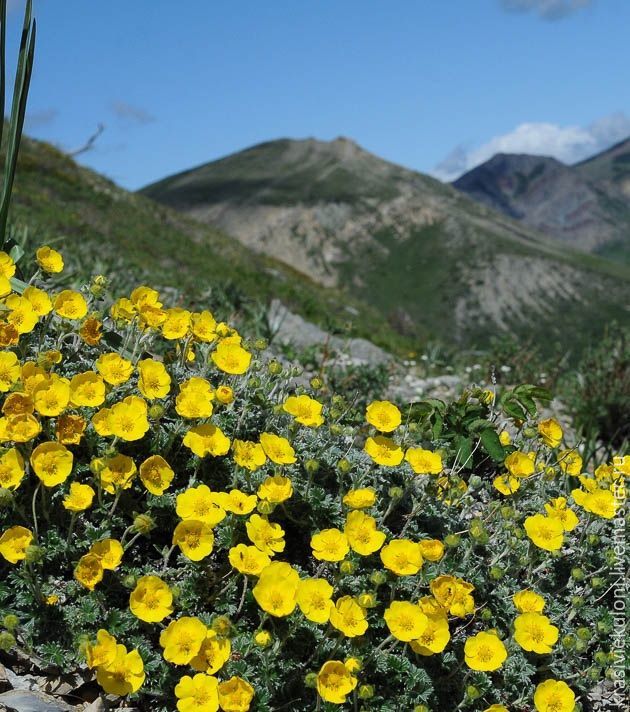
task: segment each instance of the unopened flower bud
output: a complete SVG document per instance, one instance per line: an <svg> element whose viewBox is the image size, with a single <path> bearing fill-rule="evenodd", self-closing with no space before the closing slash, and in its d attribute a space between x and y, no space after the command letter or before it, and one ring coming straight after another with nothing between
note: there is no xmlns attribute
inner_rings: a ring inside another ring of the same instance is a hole
<svg viewBox="0 0 630 712"><path fill-rule="evenodd" d="M576 640L575 636L571 635L567 635L562 638L561 644L563 648L567 650L571 650L575 648Z"/></svg>
<svg viewBox="0 0 630 712"><path fill-rule="evenodd" d="M333 420L335 420L341 417L342 413L342 411L337 408L332 407L329 411L329 417Z"/></svg>
<svg viewBox="0 0 630 712"><path fill-rule="evenodd" d="M304 464L305 469L308 474L314 474L320 469L320 464L318 460L312 459L308 459Z"/></svg>
<svg viewBox="0 0 630 712"><path fill-rule="evenodd" d="M253 388L259 388L261 384L261 382L259 378L254 376L249 378L247 383L248 387Z"/></svg>
<svg viewBox="0 0 630 712"><path fill-rule="evenodd" d="M591 546L595 546L599 543L600 539L599 535L595 534L589 534L587 537L587 543Z"/></svg>
<svg viewBox="0 0 630 712"><path fill-rule="evenodd" d="M352 465L351 464L347 459L343 458L338 461L337 466L338 470L343 474L347 474L352 469Z"/></svg>
<svg viewBox="0 0 630 712"><path fill-rule="evenodd" d="M492 566L490 569L489 574L490 578L494 580L500 580L504 575L504 571L502 567L498 566Z"/></svg>
<svg viewBox="0 0 630 712"><path fill-rule="evenodd" d="M122 585L126 588L131 590L135 588L137 581L137 577L133 574L126 574L122 579Z"/></svg>
<svg viewBox="0 0 630 712"><path fill-rule="evenodd" d="M481 613L481 617L483 621L489 621L492 619L493 615L491 610L487 608L484 608Z"/></svg>
<svg viewBox="0 0 630 712"><path fill-rule="evenodd" d="M13 614L6 614L3 619L3 625L8 631L12 631L16 629L19 624L19 620L17 616Z"/></svg>
<svg viewBox="0 0 630 712"><path fill-rule="evenodd" d="M358 691L358 695L359 699L371 699L375 694L373 685L364 684L359 686Z"/></svg>
<svg viewBox="0 0 630 712"><path fill-rule="evenodd" d="M608 654L603 651L597 651L594 656L594 660L600 665L605 666L608 662Z"/></svg>
<svg viewBox="0 0 630 712"><path fill-rule="evenodd" d="M577 581L581 581L584 580L585 575L584 570L578 567L575 567L571 569L571 577Z"/></svg>
<svg viewBox="0 0 630 712"><path fill-rule="evenodd" d="M302 375L303 371L302 367L298 365L294 365L291 370L291 375L294 377L298 377Z"/></svg>
<svg viewBox="0 0 630 712"><path fill-rule="evenodd" d="M141 534L146 535L155 528L156 525L154 519L150 515L146 514L136 514L134 517L133 524L132 526L134 531Z"/></svg>
<svg viewBox="0 0 630 712"><path fill-rule="evenodd" d="M25 560L29 563L38 563L43 559L44 555L44 550L42 547L35 545L31 545L26 548L25 556Z"/></svg>
<svg viewBox="0 0 630 712"><path fill-rule="evenodd" d="M324 384L323 383L322 379L318 377L312 377L310 380L310 385L314 390L318 390L322 388Z"/></svg>
<svg viewBox="0 0 630 712"><path fill-rule="evenodd" d="M612 625L609 621L599 620L596 625L598 632L604 634L609 634L612 630Z"/></svg>
<svg viewBox="0 0 630 712"><path fill-rule="evenodd" d="M581 640L587 641L591 639L592 635L590 630L588 628L584 627L579 627L576 632L578 636Z"/></svg>
<svg viewBox="0 0 630 712"><path fill-rule="evenodd" d="M228 636L232 628L232 623L229 617L225 616L217 616L212 623L211 627L217 635L224 637Z"/></svg>
<svg viewBox="0 0 630 712"><path fill-rule="evenodd" d="M343 432L343 426L340 425L336 423L331 423L329 427L330 433L333 435L337 436L342 434Z"/></svg>
<svg viewBox="0 0 630 712"><path fill-rule="evenodd" d="M353 574L356 569L356 565L352 561L348 560L343 560L340 564L340 572L345 575L349 575Z"/></svg>
<svg viewBox="0 0 630 712"><path fill-rule="evenodd" d="M575 646L575 650L578 652L584 652L587 648L587 642L579 639L576 642Z"/></svg>
<svg viewBox="0 0 630 712"><path fill-rule="evenodd" d="M403 488L396 486L392 486L394 487L389 488L388 492L389 496L393 499L399 499L403 496L404 492Z"/></svg>
<svg viewBox="0 0 630 712"><path fill-rule="evenodd" d="M148 415L149 419L154 421L160 419L164 414L165 410L163 405L156 403L151 405L148 409Z"/></svg>
<svg viewBox="0 0 630 712"><path fill-rule="evenodd" d="M272 359L274 360L269 361L267 367L268 372L272 375L278 375L282 373L282 365L278 360Z"/></svg>
<svg viewBox="0 0 630 712"><path fill-rule="evenodd" d="M599 577L593 577L591 580L591 587L595 590L602 588L605 584L605 580L603 578Z"/></svg>
<svg viewBox="0 0 630 712"><path fill-rule="evenodd" d="M360 671L362 668L362 662L359 658L355 657L349 657L344 661L344 665L349 672L354 673Z"/></svg>
<svg viewBox="0 0 630 712"><path fill-rule="evenodd" d="M266 515L270 515L274 510L276 505L273 503L266 500L259 500L257 504L257 511L261 514Z"/></svg>
<svg viewBox="0 0 630 712"><path fill-rule="evenodd" d="M523 436L526 438L533 438L537 437L538 433L536 429L531 427L528 427L523 429Z"/></svg>
<svg viewBox="0 0 630 712"><path fill-rule="evenodd" d="M0 508L5 508L11 506L14 500L13 493L9 490L4 488L0 488Z"/></svg>
<svg viewBox="0 0 630 712"><path fill-rule="evenodd" d="M480 690L476 686L472 685L468 685L466 688L466 697L471 700L474 700L479 698L481 694Z"/></svg>
<svg viewBox="0 0 630 712"><path fill-rule="evenodd" d="M387 575L382 571L374 571L370 576L370 581L373 585L378 586L384 584L387 580Z"/></svg>
<svg viewBox="0 0 630 712"><path fill-rule="evenodd" d="M449 547L454 548L458 546L460 542L460 538L459 535L453 534L448 534L444 539L444 544Z"/></svg>
<svg viewBox="0 0 630 712"><path fill-rule="evenodd" d="M343 396L337 394L332 397L332 402L333 406L338 407L344 407L345 405L345 400Z"/></svg>
<svg viewBox="0 0 630 712"><path fill-rule="evenodd" d="M16 639L9 631L4 631L0 633L0 650L6 652L10 650L16 643Z"/></svg>
<svg viewBox="0 0 630 712"><path fill-rule="evenodd" d="M576 595L571 597L571 605L575 608L581 608L584 604L584 600L582 596Z"/></svg>
<svg viewBox="0 0 630 712"><path fill-rule="evenodd" d="M255 645L261 648L265 648L271 645L273 641L272 635L268 631L264 630L260 630L255 632L253 638Z"/></svg>
<svg viewBox="0 0 630 712"><path fill-rule="evenodd" d="M379 604L376 595L370 592L366 592L359 595L357 599L359 605L365 608L372 608Z"/></svg>
<svg viewBox="0 0 630 712"><path fill-rule="evenodd" d="M313 689L317 687L318 675L316 672L310 672L305 675L304 682L305 686L309 688L313 688Z"/></svg>
<svg viewBox="0 0 630 712"><path fill-rule="evenodd" d="M268 344L267 340L263 338L259 338L255 340L253 345L256 350L261 351L265 350L267 348Z"/></svg>
<svg viewBox="0 0 630 712"><path fill-rule="evenodd" d="M430 712L429 708L426 705L422 704L418 704L420 705L416 705L413 709L413 712Z"/></svg>

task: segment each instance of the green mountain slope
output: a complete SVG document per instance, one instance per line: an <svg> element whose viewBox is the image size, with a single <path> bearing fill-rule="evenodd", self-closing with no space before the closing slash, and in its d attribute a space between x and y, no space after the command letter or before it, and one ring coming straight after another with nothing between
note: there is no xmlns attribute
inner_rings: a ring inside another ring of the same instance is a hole
<svg viewBox="0 0 630 712"><path fill-rule="evenodd" d="M499 154L460 177L453 185L474 199L526 224L572 247L630 264L630 138L603 152L572 167L552 158L532 155Z"/></svg>
<svg viewBox="0 0 630 712"><path fill-rule="evenodd" d="M376 307L384 320L401 333L459 344L485 345L489 335L499 332L538 338L542 345L558 341L570 348L593 339L607 319L630 320L630 269L572 250L466 197L460 192L429 177L382 160L345 138L330 142L281 140L265 143L165 179L145 188L142 193L207 224L219 227L255 251L279 259L323 285L338 288Z"/></svg>
<svg viewBox="0 0 630 712"><path fill-rule="evenodd" d="M334 289L326 289L282 263L251 251L222 233L143 197L124 190L100 175L79 165L51 145L25 138L21 148L11 215L12 222L28 227L38 242L61 238L60 246L81 262L88 273L95 273L111 265L127 267L144 278L160 285L177 287L193 299L204 297L215 287L229 292L236 303L241 299L265 302L277 297L294 310L330 330L342 330L352 320L355 335L372 337L376 342L395 348L410 347L379 316L375 309Z"/></svg>

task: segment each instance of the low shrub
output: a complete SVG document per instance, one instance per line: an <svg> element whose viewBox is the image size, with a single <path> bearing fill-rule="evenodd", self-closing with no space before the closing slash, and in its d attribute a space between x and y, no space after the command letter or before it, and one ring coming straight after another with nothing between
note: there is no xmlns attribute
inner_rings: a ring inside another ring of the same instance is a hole
<svg viewBox="0 0 630 712"><path fill-rule="evenodd" d="M630 461L622 456L588 474L577 451L564 443L561 424L538 418L538 402L550 394L529 385L494 393L472 387L453 403L431 400L407 406L376 400L359 409L319 380L295 390L291 370L266 357L264 342L250 342L210 313L163 305L157 292L143 285L113 302L101 276L79 290L56 287L64 260L52 249L37 251L38 267L21 264L25 281L16 280L13 258L0 254L0 390L2 394L0 473L0 606L3 659L26 652L61 672L90 669L103 690L146 710L406 710L451 712L455 709L561 712L588 708L587 692L615 672L609 571L616 566L614 525Z"/></svg>

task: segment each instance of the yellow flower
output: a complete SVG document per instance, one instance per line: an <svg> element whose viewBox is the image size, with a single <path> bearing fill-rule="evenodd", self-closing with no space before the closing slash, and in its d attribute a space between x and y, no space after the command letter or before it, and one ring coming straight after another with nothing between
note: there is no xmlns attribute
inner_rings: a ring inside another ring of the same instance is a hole
<svg viewBox="0 0 630 712"><path fill-rule="evenodd" d="M512 495L521 487L520 479L509 474L498 476L493 480L493 487L503 495L508 496Z"/></svg>
<svg viewBox="0 0 630 712"><path fill-rule="evenodd" d="M563 450L558 455L558 463L562 471L569 475L576 476L581 474L583 462L581 456L574 450Z"/></svg>
<svg viewBox="0 0 630 712"><path fill-rule="evenodd" d="M16 268L14 261L9 254L3 251L0 251L0 275L8 279L12 278L15 274Z"/></svg>
<svg viewBox="0 0 630 712"><path fill-rule="evenodd" d="M22 296L29 301L34 312L39 316L46 316L52 309L52 304L48 295L45 291L33 286L29 286L24 291Z"/></svg>
<svg viewBox="0 0 630 712"><path fill-rule="evenodd" d="M562 524L564 531L570 532L578 525L579 520L575 513L571 509L567 507L567 501L565 497L559 497L544 505L548 516L557 518Z"/></svg>
<svg viewBox="0 0 630 712"><path fill-rule="evenodd" d="M7 433L6 439L21 443L30 441L36 437L41 431L41 426L38 420L30 414L25 414L8 418L6 423Z"/></svg>
<svg viewBox="0 0 630 712"><path fill-rule="evenodd" d="M88 309L87 303L83 295L78 292L71 290L64 290L55 297L53 309L60 317L71 320L79 320L86 316Z"/></svg>
<svg viewBox="0 0 630 712"><path fill-rule="evenodd" d="M385 611L383 617L391 634L397 639L405 642L409 642L417 639L421 636L428 624L427 616L423 613L419 606L407 601L393 601Z"/></svg>
<svg viewBox="0 0 630 712"><path fill-rule="evenodd" d="M501 704L494 704L484 710L484 712L509 712L508 708Z"/></svg>
<svg viewBox="0 0 630 712"><path fill-rule="evenodd" d="M233 402L234 398L234 393L233 389L229 386L225 385L219 385L216 390L215 393L217 401L224 405L228 405Z"/></svg>
<svg viewBox="0 0 630 712"><path fill-rule="evenodd" d="M219 684L219 700L220 708L225 712L246 712L250 709L251 702L254 696L254 689L248 682L237 676L234 676L229 679Z"/></svg>
<svg viewBox="0 0 630 712"><path fill-rule="evenodd" d="M273 462L277 464L291 464L296 462L295 451L286 438L271 433L265 432L260 435L260 443L267 457Z"/></svg>
<svg viewBox="0 0 630 712"><path fill-rule="evenodd" d="M0 354L0 392L6 392L10 390L15 383L19 380L21 373L20 363L16 354L9 351L2 351Z"/></svg>
<svg viewBox="0 0 630 712"><path fill-rule="evenodd" d="M202 644L198 654L193 659L190 664L196 670L209 674L213 674L221 669L231 656L231 645L228 638L220 637L215 630L208 630L206 637Z"/></svg>
<svg viewBox="0 0 630 712"><path fill-rule="evenodd" d="M147 622L159 622L173 613L173 595L168 585L158 577L151 574L140 578L130 596L129 606L132 613L141 620Z"/></svg>
<svg viewBox="0 0 630 712"><path fill-rule="evenodd" d="M376 493L372 488L351 489L343 498L343 504L352 509L363 509L372 507L376 501Z"/></svg>
<svg viewBox="0 0 630 712"><path fill-rule="evenodd" d="M217 493L213 493L207 485L201 484L196 487L188 489L177 496L176 503L176 512L179 517L185 520L196 520L209 524L212 528L226 517L225 509L217 504Z"/></svg>
<svg viewBox="0 0 630 712"><path fill-rule="evenodd" d="M146 459L140 466L140 478L147 490L157 496L161 496L170 485L174 477L174 471L166 461L159 455L153 455Z"/></svg>
<svg viewBox="0 0 630 712"><path fill-rule="evenodd" d="M19 332L13 323L0 323L0 346L5 347L15 345L19 342Z"/></svg>
<svg viewBox="0 0 630 712"><path fill-rule="evenodd" d="M186 336L190 328L191 322L191 313L181 308L171 308L166 311L166 317L162 325L162 334L166 340L176 340Z"/></svg>
<svg viewBox="0 0 630 712"><path fill-rule="evenodd" d="M99 582L103 580L104 570L100 558L94 554L88 553L80 558L74 570L74 576L76 580L91 592Z"/></svg>
<svg viewBox="0 0 630 712"><path fill-rule="evenodd" d="M407 539L393 539L385 546L380 551L380 557L385 567L394 573L399 576L404 576L415 575L421 569L423 562L421 551L418 544Z"/></svg>
<svg viewBox="0 0 630 712"><path fill-rule="evenodd" d="M159 642L163 650L163 656L165 660L176 665L188 665L199 652L207 634L207 627L197 617L182 617L170 623L166 629L161 632Z"/></svg>
<svg viewBox="0 0 630 712"><path fill-rule="evenodd" d="M133 303L128 298L121 298L112 304L110 311L110 314L114 320L118 322L129 323L134 319L137 313L137 310Z"/></svg>
<svg viewBox="0 0 630 712"><path fill-rule="evenodd" d="M348 553L350 548L346 534L335 528L323 530L312 536L310 543L312 549L313 557L322 561L329 561L333 562L342 561Z"/></svg>
<svg viewBox="0 0 630 712"><path fill-rule="evenodd" d="M505 430L504 430L499 433L499 438L501 445L506 446L511 444L511 437L509 432Z"/></svg>
<svg viewBox="0 0 630 712"><path fill-rule="evenodd" d="M336 704L342 704L346 702L346 698L357 686L357 678L350 673L342 661L332 660L324 663L317 675L317 692L324 701Z"/></svg>
<svg viewBox="0 0 630 712"><path fill-rule="evenodd" d="M86 427L86 422L84 418L78 415L64 414L57 417L55 428L55 434L58 441L64 445L79 444Z"/></svg>
<svg viewBox="0 0 630 712"><path fill-rule="evenodd" d="M574 712L575 706L575 695L565 682L549 679L537 685L534 695L534 703L535 707L538 712Z"/></svg>
<svg viewBox="0 0 630 712"><path fill-rule="evenodd" d="M105 384L102 377L94 371L89 371L75 375L70 382L70 400L74 406L96 407L101 406L105 399Z"/></svg>
<svg viewBox="0 0 630 712"><path fill-rule="evenodd" d="M104 460L98 472L101 485L105 491L111 494L115 494L117 490L130 488L137 469L133 459L127 456L120 454Z"/></svg>
<svg viewBox="0 0 630 712"><path fill-rule="evenodd" d="M90 485L73 482L70 486L69 494L63 499L63 507L72 512L78 512L83 511L91 507L95 493L94 489Z"/></svg>
<svg viewBox="0 0 630 712"><path fill-rule="evenodd" d="M14 326L19 334L30 333L35 327L39 318L32 305L26 298L13 294L5 299L5 305L11 310L6 317L8 323Z"/></svg>
<svg viewBox="0 0 630 712"><path fill-rule="evenodd" d="M7 561L14 564L26 558L26 550L31 544L34 538L33 533L25 527L19 526L14 526L4 531L0 539L0 555Z"/></svg>
<svg viewBox="0 0 630 712"><path fill-rule="evenodd" d="M232 444L233 458L236 464L251 471L255 471L265 464L267 458L261 444L253 442L235 439Z"/></svg>
<svg viewBox="0 0 630 712"><path fill-rule="evenodd" d="M185 556L192 561L200 561L212 552L214 543L214 536L211 525L206 522L195 520L184 520L177 525L174 531L172 541L173 545L177 545Z"/></svg>
<svg viewBox="0 0 630 712"><path fill-rule="evenodd" d="M120 385L126 383L133 373L133 364L115 352L100 355L95 364L98 371L106 382L112 385Z"/></svg>
<svg viewBox="0 0 630 712"><path fill-rule="evenodd" d="M552 448L558 447L562 441L563 435L563 431L559 422L553 418L550 418L542 421L538 424L538 431L544 443Z"/></svg>
<svg viewBox="0 0 630 712"><path fill-rule="evenodd" d="M253 596L262 610L275 617L284 617L290 615L295 608L297 601L297 594L299 583L299 574L286 562L273 562L262 570L258 581L253 590Z"/></svg>
<svg viewBox="0 0 630 712"><path fill-rule="evenodd" d="M347 637L356 637L364 634L368 627L368 624L365 609L358 602L356 598L349 596L343 596L337 600L330 610L330 622L332 626L339 630Z"/></svg>
<svg viewBox="0 0 630 712"><path fill-rule="evenodd" d="M434 475L442 473L443 468L442 458L440 454L432 451L420 448L409 448L406 452L405 457L406 461L410 464L415 474L430 474Z"/></svg>
<svg viewBox="0 0 630 712"><path fill-rule="evenodd" d="M193 677L186 675L181 678L174 691L177 698L177 710L180 712L215 712L219 709L218 686L218 681L216 677L203 673L198 673Z"/></svg>
<svg viewBox="0 0 630 712"><path fill-rule="evenodd" d="M419 542L420 551L424 559L432 562L436 562L441 560L444 554L444 546L442 542L438 540L433 539L429 540L423 540Z"/></svg>
<svg viewBox="0 0 630 712"><path fill-rule="evenodd" d="M212 342L216 337L216 322L212 314L208 311L205 310L201 312L192 314L192 333L197 340L204 342Z"/></svg>
<svg viewBox="0 0 630 712"><path fill-rule="evenodd" d="M465 662L470 669L487 672L499 669L503 664L507 658L507 651L504 644L498 637L495 632L481 632L467 639L464 646Z"/></svg>
<svg viewBox="0 0 630 712"><path fill-rule="evenodd" d="M41 246L36 252L36 257L39 267L45 272L53 274L60 273L64 267L63 259L60 253L48 246Z"/></svg>
<svg viewBox="0 0 630 712"><path fill-rule="evenodd" d="M107 538L93 544L90 549L89 554L96 556L100 561L101 565L104 570L114 570L118 568L122 560L123 550L121 543L115 539Z"/></svg>
<svg viewBox="0 0 630 712"><path fill-rule="evenodd" d="M97 633L96 643L88 643L85 650L87 664L90 669L101 667L106 667L112 664L116 656L116 649L117 643L116 638L103 629L99 629Z"/></svg>
<svg viewBox="0 0 630 712"><path fill-rule="evenodd" d="M33 398L35 410L40 414L49 417L53 417L59 415L65 410L69 403L70 399L70 384L68 380L53 374L50 378L39 383L33 391Z"/></svg>
<svg viewBox="0 0 630 712"><path fill-rule="evenodd" d="M514 639L524 650L541 654L549 654L558 639L559 631L557 627L553 626L547 617L537 612L528 612L517 616L514 622Z"/></svg>
<svg viewBox="0 0 630 712"><path fill-rule="evenodd" d="M306 395L291 396L286 399L282 407L285 412L293 416L297 422L308 427L318 427L323 424L324 420L322 413L323 408L322 404Z"/></svg>
<svg viewBox="0 0 630 712"><path fill-rule="evenodd" d="M557 518L545 516L541 514L536 514L525 519L524 525L526 533L531 540L537 547L550 551L559 550L563 544L563 525Z"/></svg>
<svg viewBox="0 0 630 712"><path fill-rule="evenodd" d="M456 577L448 575L441 575L434 579L430 583L430 590L434 597L442 607L452 615L459 617L464 617L474 612L475 606L474 599L471 593L475 588L472 584Z"/></svg>
<svg viewBox="0 0 630 712"><path fill-rule="evenodd" d="M219 369L226 373L234 375L240 375L246 372L249 367L251 360L251 354L241 347L239 343L221 341L211 355L212 360Z"/></svg>
<svg viewBox="0 0 630 712"><path fill-rule="evenodd" d="M381 432L388 433L392 432L401 424L402 418L400 410L395 405L388 401L373 401L367 406L366 413L366 421L371 425Z"/></svg>
<svg viewBox="0 0 630 712"><path fill-rule="evenodd" d="M280 525L272 523L257 514L253 514L249 519L246 524L247 535L254 545L269 556L273 556L275 553L284 551L285 546L284 531Z"/></svg>
<svg viewBox="0 0 630 712"><path fill-rule="evenodd" d="M265 648L269 646L273 641L272 634L265 630L260 630L253 634L253 639L256 645L261 648Z"/></svg>
<svg viewBox="0 0 630 712"><path fill-rule="evenodd" d="M212 401L214 398L214 392L209 382L205 379L198 377L192 377L181 384L179 393L176 399L176 412L183 417L188 418L208 418L212 415L213 409Z"/></svg>
<svg viewBox="0 0 630 712"><path fill-rule="evenodd" d="M258 488L257 494L259 498L275 504L283 502L290 498L293 493L293 487L290 479L279 475L267 477Z"/></svg>
<svg viewBox="0 0 630 712"><path fill-rule="evenodd" d="M271 563L270 557L255 546L249 546L244 544L240 544L229 549L228 556L229 562L236 570L245 575L259 576L262 570Z"/></svg>
<svg viewBox="0 0 630 712"><path fill-rule="evenodd" d="M384 466L397 466L403 461L403 452L401 447L391 439L380 435L375 437L368 437L364 447L365 451L375 463Z"/></svg>
<svg viewBox="0 0 630 712"><path fill-rule="evenodd" d="M332 600L333 588L325 579L317 578L308 578L300 581L297 593L297 603L304 616L309 620L316 623L321 624L327 623L329 619L332 606Z"/></svg>
<svg viewBox="0 0 630 712"><path fill-rule="evenodd" d="M163 398L169 393L171 382L171 378L162 362L151 359L145 359L138 362L138 368L139 376L138 383L138 387L141 393L146 399L151 400L159 398Z"/></svg>
<svg viewBox="0 0 630 712"><path fill-rule="evenodd" d="M33 451L30 458L30 462L34 472L45 486L50 487L57 485L65 481L72 471L73 461L73 455L67 448L60 444L55 442L46 442L37 446Z"/></svg>
<svg viewBox="0 0 630 712"><path fill-rule="evenodd" d="M531 590L525 589L514 594L512 598L516 608L519 612L524 613L532 612L541 613L545 605L544 599L538 594Z"/></svg>
<svg viewBox="0 0 630 712"><path fill-rule="evenodd" d="M213 424L209 423L197 426L190 429L183 438L183 444L191 450L196 455L202 458L207 455L220 456L227 454L230 447L230 440L225 435L221 429Z"/></svg>
<svg viewBox="0 0 630 712"><path fill-rule="evenodd" d="M372 517L359 510L354 510L348 514L344 528L344 532L351 548L360 555L367 556L379 550L385 541L386 537L385 533L377 530L376 525L376 520Z"/></svg>
<svg viewBox="0 0 630 712"><path fill-rule="evenodd" d="M440 653L444 650L450 639L450 634L447 616L443 612L437 613L425 613L427 620L427 624L419 638L415 639L410 642L412 649L417 653L424 656L428 656Z"/></svg>
<svg viewBox="0 0 630 712"><path fill-rule="evenodd" d="M219 506L226 511L240 515L246 515L252 512L256 506L258 498L256 494L248 495L237 489L233 489L228 493L222 492L214 493L214 499Z"/></svg>
<svg viewBox="0 0 630 712"><path fill-rule="evenodd" d="M20 484L25 474L24 465L24 461L19 451L15 448L11 448L0 456L0 488L11 490L16 489Z"/></svg>
<svg viewBox="0 0 630 712"><path fill-rule="evenodd" d="M11 416L34 413L34 404L30 394L22 392L12 392L6 396L2 409L2 413L7 416Z"/></svg>
<svg viewBox="0 0 630 712"><path fill-rule="evenodd" d="M574 501L586 511L595 514L600 517L607 519L613 518L617 512L618 504L612 491L607 489L595 488L590 492L585 492L580 489L574 489L571 493Z"/></svg>
<svg viewBox="0 0 630 712"><path fill-rule="evenodd" d="M133 441L141 439L151 427L147 417L148 413L148 409L146 401L136 396L128 396L121 402L114 404L110 410L108 419L112 434L121 439L127 441Z"/></svg>
<svg viewBox="0 0 630 712"><path fill-rule="evenodd" d="M124 645L116 645L116 655L112 663L106 667L102 666L97 668L97 683L109 694L123 696L137 692L144 682L145 676L142 658L137 650L128 652Z"/></svg>
<svg viewBox="0 0 630 712"><path fill-rule="evenodd" d="M79 334L82 340L90 346L94 346L101 342L102 334L102 322L94 316L88 316L82 324L79 330Z"/></svg>
<svg viewBox="0 0 630 712"><path fill-rule="evenodd" d="M504 463L509 473L514 477L528 477L535 473L535 464L530 454L517 451L508 455L505 459Z"/></svg>

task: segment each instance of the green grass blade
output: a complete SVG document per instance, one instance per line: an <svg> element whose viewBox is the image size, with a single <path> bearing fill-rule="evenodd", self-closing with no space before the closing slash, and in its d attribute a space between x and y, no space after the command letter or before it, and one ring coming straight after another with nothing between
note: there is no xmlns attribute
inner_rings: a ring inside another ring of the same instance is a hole
<svg viewBox="0 0 630 712"><path fill-rule="evenodd" d="M6 27L7 0L0 0L0 116L1 120L0 125L0 147L2 144L2 140L4 132L4 124L5 100L6 88L5 84L6 78Z"/></svg>
<svg viewBox="0 0 630 712"><path fill-rule="evenodd" d="M27 1L14 89L5 163L5 172L2 199L0 206L0 238L3 246L5 241L9 207L25 115L28 92L33 66L36 31L36 24L32 17L32 0Z"/></svg>

